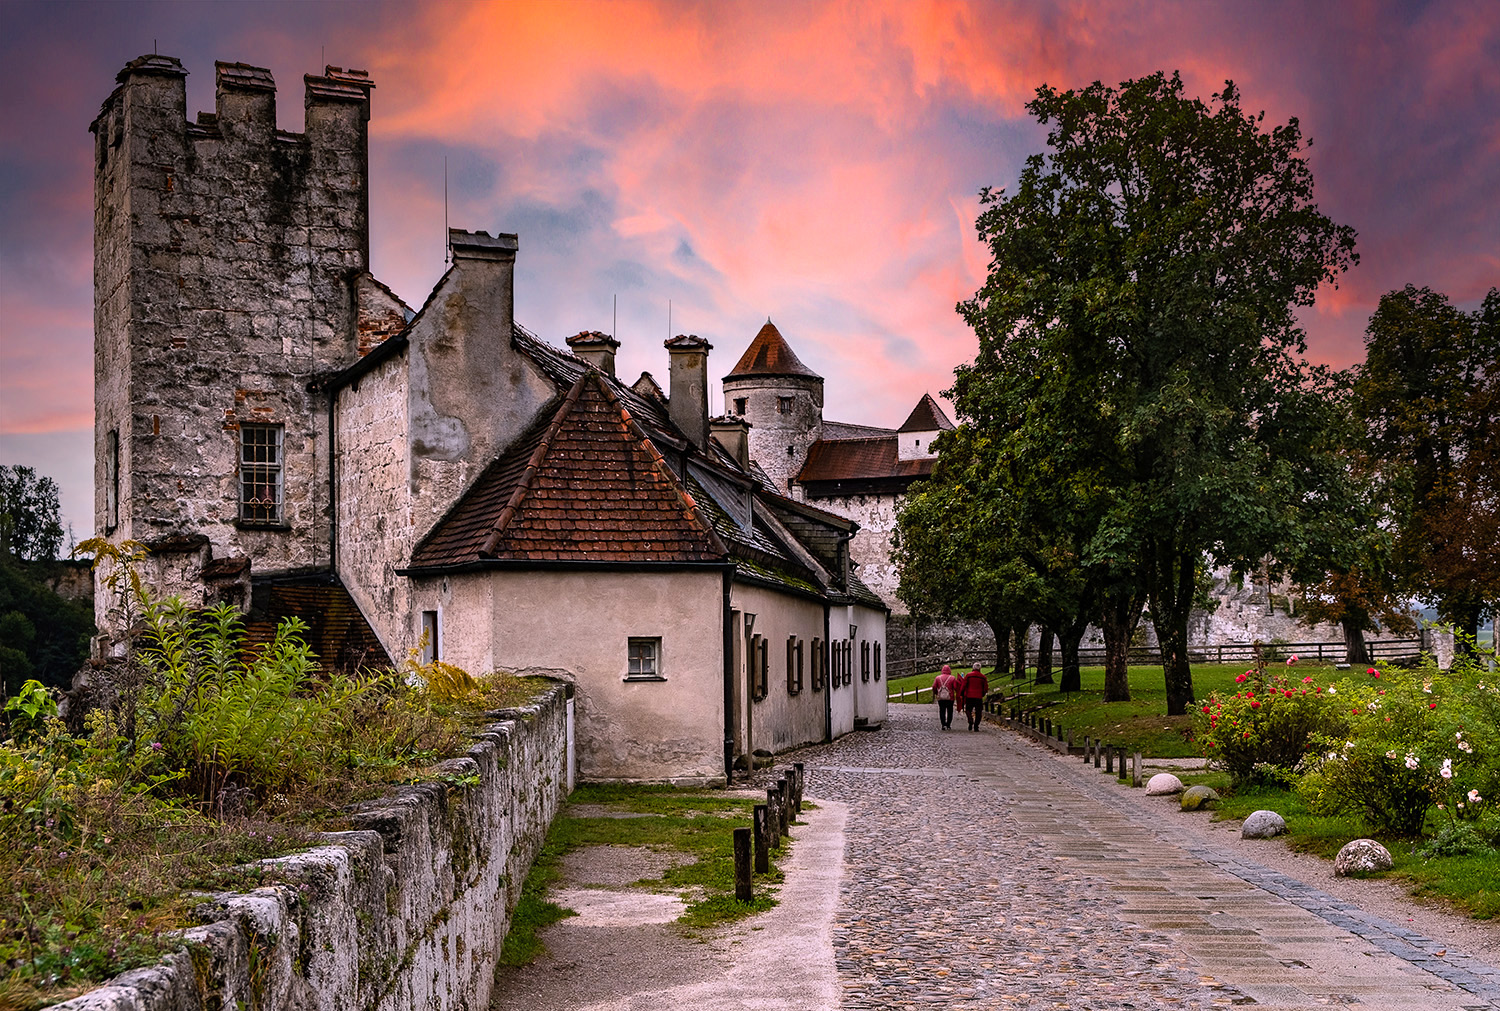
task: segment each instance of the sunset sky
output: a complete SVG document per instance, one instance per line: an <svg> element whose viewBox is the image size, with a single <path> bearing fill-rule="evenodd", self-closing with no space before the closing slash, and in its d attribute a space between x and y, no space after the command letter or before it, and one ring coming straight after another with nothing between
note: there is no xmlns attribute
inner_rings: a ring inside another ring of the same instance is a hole
<svg viewBox="0 0 1500 1011"><path fill-rule="evenodd" d="M980 186L1013 186L1024 157L1042 148L1043 132L1022 109L1038 84L1072 87L1179 69L1190 93L1206 97L1233 78L1247 107L1279 123L1296 116L1314 143L1310 155L1321 210L1358 231L1361 264L1305 318L1312 359L1342 367L1362 358L1362 330L1381 293L1409 282L1442 290L1467 309L1500 280L1500 3L1404 3L575 3L4 3L0 15L0 463L30 463L62 484L65 517L80 540L92 532L92 119L126 61L154 50L184 61L190 114L213 109L214 59L248 62L274 71L281 128L302 129L302 75L328 64L367 69L375 81L370 145L372 271L415 307L443 271L444 158L453 226L519 233L517 319L555 345L579 329L609 329L617 296L621 375L664 374L669 300L672 332L695 332L714 343L711 374L726 373L768 315L826 384L828 418L895 427L925 391L940 392L975 345L953 308L980 284L988 262L973 233Z"/></svg>

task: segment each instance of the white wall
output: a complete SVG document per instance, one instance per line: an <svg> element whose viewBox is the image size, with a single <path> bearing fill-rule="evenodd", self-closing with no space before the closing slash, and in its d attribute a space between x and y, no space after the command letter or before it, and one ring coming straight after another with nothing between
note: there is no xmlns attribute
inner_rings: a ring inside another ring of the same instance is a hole
<svg viewBox="0 0 1500 1011"><path fill-rule="evenodd" d="M769 666L766 697L750 702L749 749L776 753L824 739L826 724L824 690L814 690L813 640L824 638L824 606L819 602L755 585L735 583L732 592L732 607L743 614L755 614L755 621L750 633L766 638ZM803 677L801 691L792 695L788 688L786 643L790 635L803 641Z"/></svg>
<svg viewBox="0 0 1500 1011"><path fill-rule="evenodd" d="M442 658L476 674L497 668L519 673L546 672L576 685L578 774L585 780L723 782L723 578L720 570L620 572L575 570L509 571L498 569L413 580L413 621L425 610L439 610L442 622ZM632 636L661 638L661 681L627 681L627 640Z"/></svg>

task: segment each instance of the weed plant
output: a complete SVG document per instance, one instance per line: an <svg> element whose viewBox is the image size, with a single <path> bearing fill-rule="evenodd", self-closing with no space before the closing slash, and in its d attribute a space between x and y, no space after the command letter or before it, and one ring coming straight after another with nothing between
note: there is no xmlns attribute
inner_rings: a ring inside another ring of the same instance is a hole
<svg viewBox="0 0 1500 1011"><path fill-rule="evenodd" d="M247 649L238 613L225 605L194 613L175 600L155 604L141 594L137 603L145 629L131 657L116 669L111 702L89 714L80 731L69 732L46 691L32 682L4 705L0 749L0 892L0 1008L33 1008L65 998L126 969L154 962L177 944L176 931L193 922L193 902L182 890L243 888L266 880L253 862L309 845L322 825L335 826L348 803L375 794L390 783L422 779L424 767L464 750L469 728L482 722L485 711L515 704L541 687L535 680L498 675L477 679L451 665L420 665L411 657L401 669L345 675L323 670L302 637L306 627L293 618L280 624L271 643Z"/></svg>

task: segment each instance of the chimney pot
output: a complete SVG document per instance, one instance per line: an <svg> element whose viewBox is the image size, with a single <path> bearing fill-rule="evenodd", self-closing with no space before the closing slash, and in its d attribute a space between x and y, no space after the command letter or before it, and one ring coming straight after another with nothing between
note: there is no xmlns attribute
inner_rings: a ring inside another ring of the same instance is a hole
<svg viewBox="0 0 1500 1011"><path fill-rule="evenodd" d="M575 355L610 377L615 377L615 355L621 343L609 335L599 331L583 331L572 337L567 338L566 342Z"/></svg>

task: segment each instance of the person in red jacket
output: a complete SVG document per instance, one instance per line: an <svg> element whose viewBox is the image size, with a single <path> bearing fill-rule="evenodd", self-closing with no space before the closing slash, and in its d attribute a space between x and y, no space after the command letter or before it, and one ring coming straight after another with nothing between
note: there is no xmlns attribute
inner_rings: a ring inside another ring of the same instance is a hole
<svg viewBox="0 0 1500 1011"><path fill-rule="evenodd" d="M962 683L958 677L952 673L951 666L944 664L933 684L933 694L939 710L941 730L951 729L956 699L961 697Z"/></svg>
<svg viewBox="0 0 1500 1011"><path fill-rule="evenodd" d="M988 680L983 673L979 664L975 663L972 669L962 680L962 696L964 700L966 717L971 731L979 731L982 718L982 703L989 690Z"/></svg>

